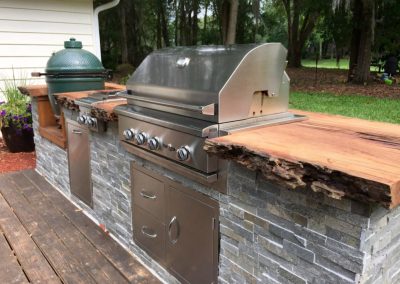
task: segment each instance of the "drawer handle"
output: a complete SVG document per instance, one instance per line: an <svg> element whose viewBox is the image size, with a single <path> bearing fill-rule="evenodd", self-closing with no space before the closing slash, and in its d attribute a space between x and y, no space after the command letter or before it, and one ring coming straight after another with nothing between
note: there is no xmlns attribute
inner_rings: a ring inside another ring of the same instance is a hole
<svg viewBox="0 0 400 284"><path fill-rule="evenodd" d="M172 244L176 244L178 240L179 234L179 224L176 216L174 216L171 220L168 227L168 232L169 240ZM174 239L172 237L172 227L175 222L176 226L176 235Z"/></svg>
<svg viewBox="0 0 400 284"><path fill-rule="evenodd" d="M143 191L141 191L140 194L142 197L149 199L156 199L156 195L150 195Z"/></svg>
<svg viewBox="0 0 400 284"><path fill-rule="evenodd" d="M80 134L78 135L82 134L82 131L74 129L71 131L75 134Z"/></svg>
<svg viewBox="0 0 400 284"><path fill-rule="evenodd" d="M145 231L149 229L145 226L142 226L141 230L142 234L150 238L156 238L157 236L157 234L156 233L152 234Z"/></svg>

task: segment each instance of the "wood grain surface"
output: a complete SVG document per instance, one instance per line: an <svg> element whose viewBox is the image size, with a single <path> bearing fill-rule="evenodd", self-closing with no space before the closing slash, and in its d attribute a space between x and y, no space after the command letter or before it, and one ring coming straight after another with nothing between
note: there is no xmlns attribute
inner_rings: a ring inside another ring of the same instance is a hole
<svg viewBox="0 0 400 284"><path fill-rule="evenodd" d="M205 150L224 158L234 160L251 169L261 171L266 178L290 188L308 187L315 191L323 192L331 197L339 199L345 196L369 202L377 202L387 208L397 206L400 202L400 125L388 124L338 116L292 110L298 114L308 115L308 120L282 125L269 126L238 132L230 135L206 141Z"/></svg>
<svg viewBox="0 0 400 284"><path fill-rule="evenodd" d="M0 283L160 283L160 281L155 277L128 252L119 245L107 234L103 231L79 209L71 203L42 177L34 171L24 171L15 173L0 175Z"/></svg>

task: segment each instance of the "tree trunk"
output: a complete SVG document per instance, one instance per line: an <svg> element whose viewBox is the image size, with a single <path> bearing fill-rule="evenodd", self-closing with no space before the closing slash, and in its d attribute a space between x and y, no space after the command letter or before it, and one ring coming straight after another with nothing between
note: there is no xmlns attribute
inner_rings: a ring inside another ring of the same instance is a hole
<svg viewBox="0 0 400 284"><path fill-rule="evenodd" d="M224 44L234 44L236 39L236 34L237 20L239 1L237 0L231 0L230 2L229 21L227 32L226 43Z"/></svg>
<svg viewBox="0 0 400 284"><path fill-rule="evenodd" d="M170 46L168 28L168 22L166 14L167 14L166 9L164 2L165 1L160 0L158 4L160 13L159 16L161 21L160 25L161 24L162 35L164 43L164 46Z"/></svg>
<svg viewBox="0 0 400 284"><path fill-rule="evenodd" d="M257 36L259 27L260 15L260 0L252 0L252 8L255 20L255 23L253 33L253 41L256 42L257 40Z"/></svg>
<svg viewBox="0 0 400 284"><path fill-rule="evenodd" d="M179 3L179 41L179 45L186 45L187 42L186 25L185 9L184 0L180 0Z"/></svg>
<svg viewBox="0 0 400 284"><path fill-rule="evenodd" d="M123 63L124 64L129 62L128 59L128 43L127 38L126 19L125 10L123 4L119 5L119 12L121 24L121 63Z"/></svg>
<svg viewBox="0 0 400 284"><path fill-rule="evenodd" d="M284 5L288 21L288 51L289 67L301 67L301 63L302 51L307 40L310 36L317 22L320 15L319 11L312 12L308 11L305 15L302 14L300 9L302 4L301 0L282 0Z"/></svg>
<svg viewBox="0 0 400 284"><path fill-rule="evenodd" d="M175 35L174 39L175 45L176 47L179 43L179 35L178 26L179 20L179 9L177 1L179 0L175 0L174 2L175 18L174 25Z"/></svg>
<svg viewBox="0 0 400 284"><path fill-rule="evenodd" d="M202 38L202 44L204 44L204 40L207 32L207 26L208 14L207 16L209 4L209 0L205 0L204 9L205 10L204 15L203 25Z"/></svg>
<svg viewBox="0 0 400 284"><path fill-rule="evenodd" d="M191 36L192 34L191 43L193 45L197 45L198 37L198 20L199 4L199 0L193 0L192 3L192 9L193 15L191 25Z"/></svg>
<svg viewBox="0 0 400 284"><path fill-rule="evenodd" d="M362 0L354 0L353 7L352 6L353 20L353 26L351 42L350 47L350 58L349 63L348 80L349 82L353 81L357 64L358 56L360 41L360 35L361 31L360 28L362 20L361 16L362 12Z"/></svg>
<svg viewBox="0 0 400 284"><path fill-rule="evenodd" d="M221 11L221 24L222 40L223 44L225 44L227 40L227 34L229 22L229 7L230 9L229 1L226 0L222 2Z"/></svg>
<svg viewBox="0 0 400 284"><path fill-rule="evenodd" d="M160 15L159 12L156 16L157 23L156 30L156 45L157 49L163 48L162 47L162 41L161 22Z"/></svg>
<svg viewBox="0 0 400 284"><path fill-rule="evenodd" d="M361 27L359 46L357 61L356 72L354 78L354 82L362 84L366 84L369 80L370 75L371 51L373 40L374 21L375 15L375 5L374 0L362 0L363 4L362 13L363 24Z"/></svg>

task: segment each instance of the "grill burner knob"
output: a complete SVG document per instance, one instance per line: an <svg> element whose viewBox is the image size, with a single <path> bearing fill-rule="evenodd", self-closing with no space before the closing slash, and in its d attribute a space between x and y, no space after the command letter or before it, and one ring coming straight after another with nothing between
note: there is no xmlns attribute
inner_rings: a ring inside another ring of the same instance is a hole
<svg viewBox="0 0 400 284"><path fill-rule="evenodd" d="M81 125L82 125L86 124L86 117L83 115L79 116L78 115L77 122Z"/></svg>
<svg viewBox="0 0 400 284"><path fill-rule="evenodd" d="M157 150L159 148L160 144L158 138L154 137L150 139L149 138L148 145L149 149L155 151L153 150Z"/></svg>
<svg viewBox="0 0 400 284"><path fill-rule="evenodd" d="M183 147L178 148L176 152L177 153L177 157L180 161L184 161L188 160L190 156L190 152L186 147L182 146Z"/></svg>
<svg viewBox="0 0 400 284"><path fill-rule="evenodd" d="M142 131L141 133L137 133L135 136L135 141L137 145L143 145L146 141L146 136Z"/></svg>
<svg viewBox="0 0 400 284"><path fill-rule="evenodd" d="M134 138L134 134L132 130L128 129L123 131L123 136L126 138L124 139L130 140Z"/></svg>
<svg viewBox="0 0 400 284"><path fill-rule="evenodd" d="M94 127L95 125L96 124L94 119L90 117L87 117L86 120L86 124L91 127Z"/></svg>

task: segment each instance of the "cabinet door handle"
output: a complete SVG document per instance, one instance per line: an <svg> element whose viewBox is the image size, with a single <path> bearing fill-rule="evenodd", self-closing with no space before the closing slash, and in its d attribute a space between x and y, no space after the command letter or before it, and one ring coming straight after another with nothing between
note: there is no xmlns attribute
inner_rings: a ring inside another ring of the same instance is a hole
<svg viewBox="0 0 400 284"><path fill-rule="evenodd" d="M157 234L155 233L152 234L145 231L148 229L146 226L142 226L141 230L142 234L150 238L156 238L157 236Z"/></svg>
<svg viewBox="0 0 400 284"><path fill-rule="evenodd" d="M78 135L82 134L82 131L74 129L71 131L75 134L80 134Z"/></svg>
<svg viewBox="0 0 400 284"><path fill-rule="evenodd" d="M142 197L149 199L156 199L157 196L155 195L150 195L144 191L141 191L140 194Z"/></svg>
<svg viewBox="0 0 400 284"><path fill-rule="evenodd" d="M168 232L169 240L172 244L176 244L178 240L179 234L179 224L176 216L173 216L171 220L168 227ZM172 227L175 222L176 226L176 236L173 240L172 235Z"/></svg>

